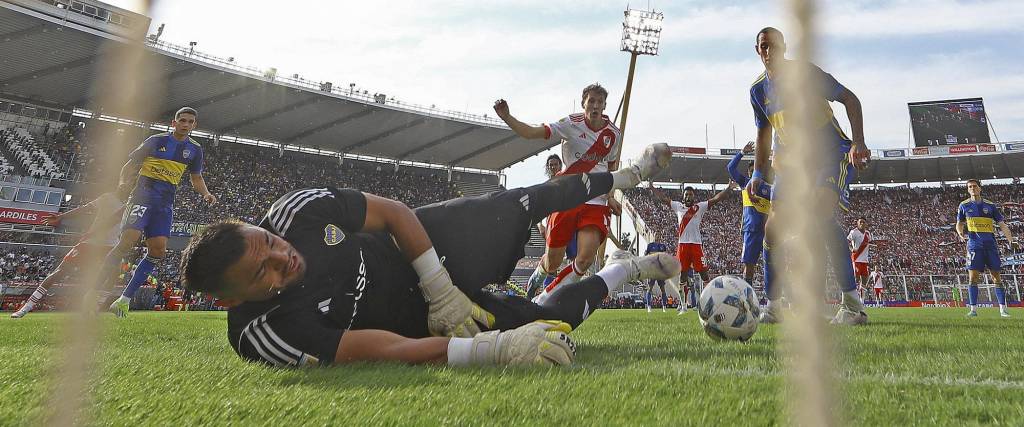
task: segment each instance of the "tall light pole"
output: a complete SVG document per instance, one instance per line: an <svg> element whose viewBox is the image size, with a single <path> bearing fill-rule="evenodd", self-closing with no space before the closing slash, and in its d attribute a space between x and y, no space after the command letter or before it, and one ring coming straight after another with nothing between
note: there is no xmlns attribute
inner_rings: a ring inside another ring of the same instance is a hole
<svg viewBox="0 0 1024 427"><path fill-rule="evenodd" d="M621 133L625 134L631 91L635 73L635 68L638 56L643 55L657 56L664 17L663 13L652 11L629 9L624 12L623 30L620 50L631 54L629 69L626 86L621 105L622 116L619 125Z"/></svg>
<svg viewBox="0 0 1024 427"><path fill-rule="evenodd" d="M641 55L657 55L659 46L664 17L663 13L650 10L627 9L624 13L623 27L620 49L621 51L630 53L630 62L625 91L615 118L618 119L618 112L621 111L621 119L618 126L621 133L622 141L619 145L614 158L619 159L625 139L626 126L630 99L637 59ZM622 218L620 214L614 224L612 236L613 240L618 243L622 227ZM604 246L602 245L598 258L598 264L603 260Z"/></svg>

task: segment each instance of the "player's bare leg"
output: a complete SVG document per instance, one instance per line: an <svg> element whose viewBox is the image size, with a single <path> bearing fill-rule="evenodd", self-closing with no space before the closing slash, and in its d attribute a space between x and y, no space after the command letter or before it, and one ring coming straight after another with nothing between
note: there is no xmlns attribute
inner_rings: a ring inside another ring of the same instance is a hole
<svg viewBox="0 0 1024 427"><path fill-rule="evenodd" d="M577 231L577 244L578 252L576 258L558 274L554 281L547 285L540 294L536 296L533 300L536 304L541 304L549 298L551 294L557 287L577 282L585 273L593 263L596 256L596 252L600 243L601 235L600 231L594 227L585 227ZM561 253L564 258L565 249L563 246ZM561 260L557 261L560 265Z"/></svg>
<svg viewBox="0 0 1024 427"><path fill-rule="evenodd" d="M39 284L26 303L21 306L17 311L11 314L11 318L21 318L34 309L35 305L41 301L46 296L48 291L52 286L69 277L71 268L66 267L63 260L53 272L49 275Z"/></svg>
<svg viewBox="0 0 1024 427"><path fill-rule="evenodd" d="M544 287L544 283L549 279L553 279L557 273L562 261L565 257L566 247L557 248L546 247L537 267L527 282L527 299L533 299Z"/></svg>

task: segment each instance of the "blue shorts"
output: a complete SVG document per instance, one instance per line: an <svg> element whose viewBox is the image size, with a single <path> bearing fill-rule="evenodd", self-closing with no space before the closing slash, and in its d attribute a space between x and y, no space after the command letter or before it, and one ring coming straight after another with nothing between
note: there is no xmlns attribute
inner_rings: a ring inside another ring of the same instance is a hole
<svg viewBox="0 0 1024 427"><path fill-rule="evenodd" d="M967 269L975 271L983 271L987 268L991 272L1000 273L1001 265L1001 260L997 246L993 246L977 248L968 248L967 259Z"/></svg>
<svg viewBox="0 0 1024 427"><path fill-rule="evenodd" d="M743 231L743 241L744 239L741 262L745 264L757 264L762 254L764 246L764 241L765 233L763 229L762 230L752 231Z"/></svg>
<svg viewBox="0 0 1024 427"><path fill-rule="evenodd" d="M172 206L163 203L157 204L136 203L133 199L126 208L123 229L135 229L143 232L146 238L161 237L165 237L169 236L173 219L173 213Z"/></svg>
<svg viewBox="0 0 1024 427"><path fill-rule="evenodd" d="M850 197L849 187L855 178L856 174L856 169L849 161L847 153L843 152L838 152L830 155L833 159L820 167L816 172L816 177L817 185L834 191L838 196L838 204L844 211L848 211L850 206L849 195ZM783 186L781 177L777 174L775 178L775 182L772 188L771 200L773 204L777 201L782 199L779 194L780 190Z"/></svg>

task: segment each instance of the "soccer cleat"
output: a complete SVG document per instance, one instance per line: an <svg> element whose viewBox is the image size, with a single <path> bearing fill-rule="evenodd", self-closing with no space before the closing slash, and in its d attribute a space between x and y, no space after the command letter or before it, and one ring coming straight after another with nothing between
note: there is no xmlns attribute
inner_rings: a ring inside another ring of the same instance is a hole
<svg viewBox="0 0 1024 427"><path fill-rule="evenodd" d="M772 308L766 307L762 311L759 322L763 324L776 324L781 323L781 314L778 310L773 307Z"/></svg>
<svg viewBox="0 0 1024 427"><path fill-rule="evenodd" d="M651 307L648 306L647 309L647 313L651 313L652 312Z"/></svg>
<svg viewBox="0 0 1024 427"><path fill-rule="evenodd" d="M10 318L18 319L23 317L30 311L28 310L24 310L24 308L18 310L11 314Z"/></svg>
<svg viewBox="0 0 1024 427"><path fill-rule="evenodd" d="M650 144L645 148L640 158L635 160L634 165L637 169L641 181L650 179L656 176L669 166L672 156L671 148L665 143Z"/></svg>
<svg viewBox="0 0 1024 427"><path fill-rule="evenodd" d="M677 315L682 315L686 313L688 311L685 305L680 305L678 309L677 310Z"/></svg>
<svg viewBox="0 0 1024 427"><path fill-rule="evenodd" d="M868 317L866 313L862 311L858 312L851 311L845 307L840 307L840 308L830 323L834 324L851 325L863 325L868 323Z"/></svg>
<svg viewBox="0 0 1024 427"><path fill-rule="evenodd" d="M1009 313L1004 309L1001 309L1000 312L1000 317L1007 318L1011 317Z"/></svg>
<svg viewBox="0 0 1024 427"><path fill-rule="evenodd" d="M674 257L666 253L659 253L638 257L627 251L619 249L612 253L608 260L608 264L620 264L627 268L628 274L627 281L644 280L652 279L659 280L666 280L672 277L679 275L681 268L679 261Z"/></svg>
<svg viewBox="0 0 1024 427"><path fill-rule="evenodd" d="M121 298L117 298L109 307L109 310L118 318L126 318L127 314L129 310L129 301L126 301Z"/></svg>
<svg viewBox="0 0 1024 427"><path fill-rule="evenodd" d="M976 311L972 310L971 311L970 310L966 316L966 317L970 318L977 317L977 315Z"/></svg>

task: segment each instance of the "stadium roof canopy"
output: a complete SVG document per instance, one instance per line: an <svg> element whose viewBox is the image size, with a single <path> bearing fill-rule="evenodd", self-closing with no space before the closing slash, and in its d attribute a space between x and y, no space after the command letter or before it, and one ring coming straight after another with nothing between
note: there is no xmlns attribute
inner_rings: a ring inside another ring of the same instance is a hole
<svg viewBox="0 0 1024 427"><path fill-rule="evenodd" d="M1001 152L965 155L925 156L915 156L895 158L874 158L866 170L859 172L855 184L866 184L913 183L961 181L972 178L984 179L1024 177L1024 151L1002 151ZM668 172L661 176L656 180L678 183L697 183L720 184L728 183L730 178L725 168L733 156L679 154L675 154ZM746 156L740 169L745 173L748 162L752 160L752 156Z"/></svg>
<svg viewBox="0 0 1024 427"><path fill-rule="evenodd" d="M140 117L137 111L114 111L93 105L97 95L92 83L115 42L130 42L127 38L67 19L67 12L41 0L0 1L0 94L48 106L69 109L77 106L107 115L143 122L167 122L176 109L186 104L200 110L199 131L374 157L494 171L498 171L556 145L550 141L521 139L497 119L397 102L382 95L356 91L349 87L339 88L293 76L283 78L268 70L239 66L229 59L222 59L161 42L146 41L146 50L157 66L146 85L148 92L134 95L157 104L151 117Z"/></svg>

